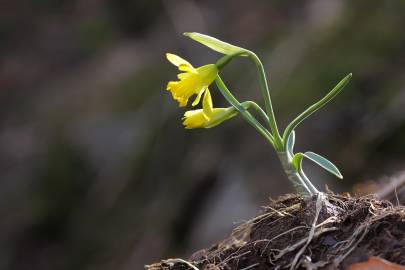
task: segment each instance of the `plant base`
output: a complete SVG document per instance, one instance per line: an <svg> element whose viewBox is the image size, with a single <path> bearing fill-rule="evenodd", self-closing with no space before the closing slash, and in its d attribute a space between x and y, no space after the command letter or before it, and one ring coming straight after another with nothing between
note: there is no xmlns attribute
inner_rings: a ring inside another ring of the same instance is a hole
<svg viewBox="0 0 405 270"><path fill-rule="evenodd" d="M367 261L370 256L375 256L400 265L405 265L405 207L395 207L387 201L381 201L372 196L356 198L348 196L329 194L325 194L321 201L316 194L307 200L295 195L286 195L270 203L259 216L246 222L234 230L230 236L210 248L196 252L188 261L176 259L168 260L147 266L147 270L172 270L197 269L201 270L266 269L343 269L357 262Z"/></svg>

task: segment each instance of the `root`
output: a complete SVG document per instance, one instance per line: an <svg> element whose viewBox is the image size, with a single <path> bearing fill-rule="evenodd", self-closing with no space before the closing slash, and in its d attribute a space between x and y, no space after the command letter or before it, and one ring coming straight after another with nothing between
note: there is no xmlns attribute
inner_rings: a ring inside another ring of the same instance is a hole
<svg viewBox="0 0 405 270"><path fill-rule="evenodd" d="M369 231L370 226L374 223L386 217L392 213L389 212L378 215L376 215L373 211L372 213L372 217L359 225L350 237L344 241L347 244L338 249L338 251L343 252L341 251L346 251L343 255L339 256L333 260L333 265L336 266L340 265L340 264L358 245Z"/></svg>
<svg viewBox="0 0 405 270"><path fill-rule="evenodd" d="M253 264L249 266L242 269L239 270L247 270L255 267L259 265L260 265L260 263L256 263L254 264Z"/></svg>
<svg viewBox="0 0 405 270"><path fill-rule="evenodd" d="M269 244L273 241L282 236L290 233L293 231L304 228L307 228L307 226L297 226L299 227L295 227L280 234L276 236L269 240L265 239L267 240L258 240L254 242L257 243L260 241L266 241L267 243L261 254L262 257L263 255L267 249Z"/></svg>
<svg viewBox="0 0 405 270"><path fill-rule="evenodd" d="M312 240L313 239L316 227L316 223L317 223L322 206L322 202L324 198L324 196L322 193L318 193L317 196L316 207L316 211L313 223L312 224L311 231L310 229L309 235L305 244L299 251L296 255L292 263L291 262L290 270L295 269L296 267L296 265L301 255L305 250L309 244Z"/></svg>
<svg viewBox="0 0 405 270"><path fill-rule="evenodd" d="M199 270L198 268L191 263L185 260L181 259L167 259L162 262L170 265L174 265L176 263L181 263L185 264L189 267L194 270Z"/></svg>
<svg viewBox="0 0 405 270"><path fill-rule="evenodd" d="M288 247L284 249L279 251L279 253L275 256L275 260L277 260L281 258L288 253L293 251L305 244L308 240L308 237L307 237L303 239L302 239L294 244L289 246ZM314 239L325 233L333 231L337 231L339 229L336 227L329 227L331 228L327 228L321 229L321 230L314 233L313 237Z"/></svg>
<svg viewBox="0 0 405 270"><path fill-rule="evenodd" d="M167 259L162 261L161 263L152 265L145 265L145 268L149 270L160 269L161 269L161 264L165 264L170 266L168 267L173 267L174 265L178 263L187 265L190 268L188 269L199 270L196 266L189 262L185 260L178 258L174 258L176 259Z"/></svg>
<svg viewBox="0 0 405 270"><path fill-rule="evenodd" d="M239 250L235 252L230 255L226 258L219 264L218 263L218 267L219 265L223 265L227 263L228 261L232 260L237 259L246 255L250 253L252 251L247 251L243 253L239 254L237 254Z"/></svg>

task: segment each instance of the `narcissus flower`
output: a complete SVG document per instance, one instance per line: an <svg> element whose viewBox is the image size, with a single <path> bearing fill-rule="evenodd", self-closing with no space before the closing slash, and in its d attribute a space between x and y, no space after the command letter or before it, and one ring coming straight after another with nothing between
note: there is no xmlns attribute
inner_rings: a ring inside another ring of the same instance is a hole
<svg viewBox="0 0 405 270"><path fill-rule="evenodd" d="M196 94L197 96L192 105L194 106L198 104L200 100L201 96L208 87L215 79L218 73L218 67L214 64L210 64L195 68L187 61L178 56L173 54L167 53L166 56L169 61L176 66L177 66L180 71L183 71L183 73L178 74L179 81L170 81L167 85L167 89L172 93L173 99L179 102L179 106L182 107L186 106L190 97Z"/></svg>
<svg viewBox="0 0 405 270"><path fill-rule="evenodd" d="M186 111L183 118L183 124L186 129L205 128L210 128L220 124L224 121L229 119L237 115L237 111L233 107L225 108L213 108L213 105L210 93L206 88L203 100L203 108L201 109Z"/></svg>

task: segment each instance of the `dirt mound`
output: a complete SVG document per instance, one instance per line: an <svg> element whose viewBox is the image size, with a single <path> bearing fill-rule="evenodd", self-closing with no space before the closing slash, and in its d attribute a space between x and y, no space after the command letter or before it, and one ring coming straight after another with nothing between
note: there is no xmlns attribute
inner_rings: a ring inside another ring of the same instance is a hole
<svg viewBox="0 0 405 270"><path fill-rule="evenodd" d="M262 214L255 218L246 222L235 229L229 237L210 248L196 252L188 261L177 259L170 259L145 267L149 270L174 270L197 269L201 270L266 269L344 269L353 263L365 261L372 255L405 266L405 207L399 206L394 207L390 202L378 200L373 196L355 198L345 195L324 194L305 200L295 195L287 195L282 197L266 206Z"/></svg>

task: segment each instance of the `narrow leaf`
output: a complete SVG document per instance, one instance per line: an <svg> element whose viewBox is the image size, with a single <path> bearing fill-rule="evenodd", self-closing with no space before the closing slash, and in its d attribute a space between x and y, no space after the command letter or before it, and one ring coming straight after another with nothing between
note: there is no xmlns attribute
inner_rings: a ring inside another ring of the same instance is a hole
<svg viewBox="0 0 405 270"><path fill-rule="evenodd" d="M302 113L293 120L287 127L283 135L283 139L286 139L292 131L293 130L304 120L318 110L324 106L340 93L343 89L348 83L352 77L352 73L350 73L339 82L329 93L320 100L312 105L308 108Z"/></svg>
<svg viewBox="0 0 405 270"><path fill-rule="evenodd" d="M342 175L336 166L331 162L325 158L315 153L311 152L305 152L303 155L308 159L312 161L318 165L323 168L337 177L341 179L343 179L343 177Z"/></svg>
<svg viewBox="0 0 405 270"><path fill-rule="evenodd" d="M293 155L293 150L295 143L295 131L292 131L287 139L286 146L286 152L291 153L289 154Z"/></svg>
<svg viewBox="0 0 405 270"><path fill-rule="evenodd" d="M302 160L304 156L304 154L302 153L298 153L294 155L292 160L292 164L294 168L295 168L297 172L301 171L302 164Z"/></svg>
<svg viewBox="0 0 405 270"><path fill-rule="evenodd" d="M189 37L194 40L212 49L213 50L226 55L232 55L239 54L244 56L248 55L248 51L247 50L242 48L222 41L213 37L206 35L194 32L187 32L183 34Z"/></svg>

